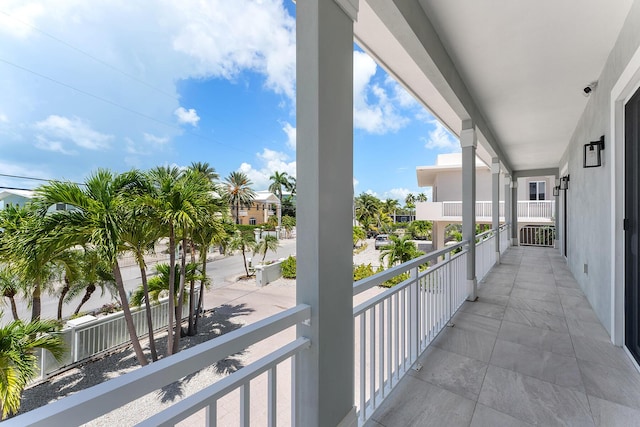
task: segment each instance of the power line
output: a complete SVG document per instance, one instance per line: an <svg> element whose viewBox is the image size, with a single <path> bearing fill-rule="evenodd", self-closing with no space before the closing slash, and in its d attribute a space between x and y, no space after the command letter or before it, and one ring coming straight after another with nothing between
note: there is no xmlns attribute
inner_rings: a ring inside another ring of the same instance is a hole
<svg viewBox="0 0 640 427"><path fill-rule="evenodd" d="M0 177L3 177L21 179L32 180L46 182L68 182L70 181L64 181L52 179L48 179L33 177L24 176L7 174L0 173ZM72 183L78 185L85 185L82 183L70 182ZM10 188L13 189L20 189L18 188ZM4 187L0 187L1 188L6 188ZM25 190L29 190L31 189L27 189Z"/></svg>
<svg viewBox="0 0 640 427"><path fill-rule="evenodd" d="M33 191L34 189L21 188L17 187L0 186L0 189L13 190L29 191Z"/></svg>
<svg viewBox="0 0 640 427"><path fill-rule="evenodd" d="M110 64L73 45L43 30L17 18L4 11L0 11L4 15L48 37L70 48L113 70L118 72L127 77L141 84L159 92L166 96L179 101L179 98L149 83Z"/></svg>
<svg viewBox="0 0 640 427"><path fill-rule="evenodd" d="M131 113L179 131L184 132L208 142L213 142L219 145L225 146L247 154L252 154L247 151L239 148L236 146L218 141L214 139L210 139L196 133L184 129L180 127L153 117L102 97L70 85L40 73L7 60L0 58L0 62L1 62L18 69L32 74L44 79L82 94L98 100Z"/></svg>

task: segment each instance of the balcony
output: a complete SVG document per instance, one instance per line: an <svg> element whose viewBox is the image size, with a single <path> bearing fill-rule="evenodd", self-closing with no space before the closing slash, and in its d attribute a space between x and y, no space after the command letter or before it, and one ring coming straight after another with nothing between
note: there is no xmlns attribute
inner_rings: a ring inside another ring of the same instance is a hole
<svg viewBox="0 0 640 427"><path fill-rule="evenodd" d="M462 222L462 201L447 201L445 202L420 202L416 204L416 219L435 221L447 221ZM535 224L551 224L556 215L555 210L555 201L551 200L543 200L541 201L518 201L517 211L518 213L518 221ZM490 223L492 218L492 201L476 201L476 220L480 222L485 222ZM504 201L501 201L499 209L501 220L504 220Z"/></svg>
<svg viewBox="0 0 640 427"><path fill-rule="evenodd" d="M464 302L467 295L464 278L469 255L465 243L424 256L354 284L355 403L359 425L378 426L417 425L569 425L616 425L631 422L640 415L640 375L622 349L614 347L559 253L554 249L517 247L508 249L508 226L478 236L475 257L479 280L483 277L476 302ZM313 343L282 332L310 317L309 307L300 305L159 362L5 422L9 425L70 425L89 421L243 349L250 347L257 357L240 370L154 414L141 425L174 425L181 422L215 425L220 416L224 424L243 425L288 425L299 410L295 398L300 386L292 374L297 357ZM375 285L403 273L408 278L393 288L382 290ZM501 263L494 266L496 238L501 242ZM446 260L425 269L425 265L442 255Z"/></svg>

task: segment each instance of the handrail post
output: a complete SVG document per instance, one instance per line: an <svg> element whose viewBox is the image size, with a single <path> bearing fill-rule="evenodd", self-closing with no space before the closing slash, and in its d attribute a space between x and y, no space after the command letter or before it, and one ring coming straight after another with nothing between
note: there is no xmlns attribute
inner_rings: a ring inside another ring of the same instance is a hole
<svg viewBox="0 0 640 427"><path fill-rule="evenodd" d="M409 324L410 328L410 361L412 365L418 358L419 336L419 319L420 313L419 282L419 271L417 266L411 270L410 273L412 281L409 292L409 312L410 320Z"/></svg>

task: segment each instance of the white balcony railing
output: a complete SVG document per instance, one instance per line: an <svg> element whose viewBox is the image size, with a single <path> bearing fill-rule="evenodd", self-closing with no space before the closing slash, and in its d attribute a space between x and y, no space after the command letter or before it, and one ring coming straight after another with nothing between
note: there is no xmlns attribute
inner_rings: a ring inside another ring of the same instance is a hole
<svg viewBox="0 0 640 427"><path fill-rule="evenodd" d="M504 224L500 226L500 250L501 256L511 245L511 224Z"/></svg>
<svg viewBox="0 0 640 427"><path fill-rule="evenodd" d="M544 200L542 201L518 201L518 219L552 219L555 215L555 200ZM441 202L442 206L442 217L462 217L462 201L448 201L446 202ZM492 218L492 201L476 201L476 217L481 218ZM500 201L499 216L504 217L504 201Z"/></svg>
<svg viewBox="0 0 640 427"><path fill-rule="evenodd" d="M270 338L277 334L310 318L310 306L299 305L209 341L185 350L124 375L90 388L78 393L3 422L3 426L36 426L49 427L79 425L89 422L140 397L157 390L243 350L256 343ZM207 425L215 427L217 402L222 397L236 390L240 390L239 418L243 426L250 425L251 380L267 372L267 406L264 413L270 425L275 425L278 398L285 391L295 394L295 384L279 388L275 379L277 366L287 360L291 360L291 367L295 370L295 355L311 346L307 338L299 338L282 345L278 344L276 350L204 389L157 413L140 424L145 426L174 425L202 409L206 409ZM259 420L255 424L266 424L266 420ZM259 390L257 394L263 394L264 390Z"/></svg>
<svg viewBox="0 0 640 427"><path fill-rule="evenodd" d="M407 279L354 308L355 336L356 391L355 404L358 408L360 426L364 423L413 365L419 356L443 328L467 297L466 278L466 264L468 251L465 246L466 241L426 255L354 283L354 296L399 275L408 275ZM425 270L420 271L426 264L435 262L442 257L446 258Z"/></svg>
<svg viewBox="0 0 640 427"><path fill-rule="evenodd" d="M295 374L296 356L311 346L308 338L291 338L281 346L282 332L309 320L311 308L305 304L292 308L124 375L6 421L6 426L63 426L87 423L134 400L214 364L261 341L280 336L275 350L196 393L151 416L138 425L174 425L203 410L207 426L216 426L218 401L232 392L239 401L236 411L240 426L294 424L298 410L295 397L299 386ZM358 422L362 426L415 363L420 355L438 335L468 296L467 280L468 242L461 243L433 252L354 283L353 288L354 296L401 275L403 281L354 307L355 405L358 409ZM495 260L494 239L508 235L509 226L502 226L499 235L496 229L477 236L477 264L486 275ZM291 383L281 386L276 377L284 369L292 369ZM291 408L291 421L284 420L277 408ZM252 395L252 381L259 377L267 383L265 399L264 388L254 385ZM250 419L251 414L261 414L261 420Z"/></svg>
<svg viewBox="0 0 640 427"><path fill-rule="evenodd" d="M479 283L482 280L495 263L497 258L495 248L496 230L489 230L476 236L476 249L475 253L476 259L476 278Z"/></svg>

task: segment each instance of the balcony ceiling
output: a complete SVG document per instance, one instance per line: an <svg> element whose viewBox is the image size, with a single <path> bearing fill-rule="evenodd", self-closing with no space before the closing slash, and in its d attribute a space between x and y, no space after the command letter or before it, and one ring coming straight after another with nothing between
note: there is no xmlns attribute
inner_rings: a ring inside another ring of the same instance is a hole
<svg viewBox="0 0 640 427"><path fill-rule="evenodd" d="M454 133L459 134L462 120L473 119L478 127L482 159L498 155L508 169L521 170L557 167L589 98L583 96L583 88L599 77L631 6L633 0L617 0L613 2L598 0L567 0L560 2L549 2L477 0L473 1L453 0L366 0L360 2L360 11L355 28L356 40L370 54Z"/></svg>

